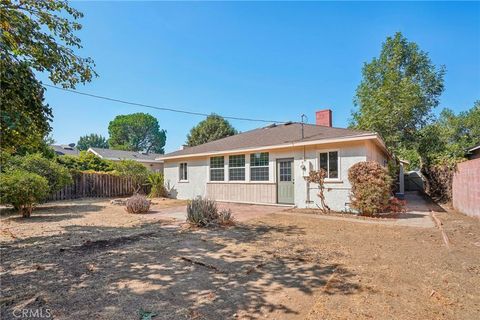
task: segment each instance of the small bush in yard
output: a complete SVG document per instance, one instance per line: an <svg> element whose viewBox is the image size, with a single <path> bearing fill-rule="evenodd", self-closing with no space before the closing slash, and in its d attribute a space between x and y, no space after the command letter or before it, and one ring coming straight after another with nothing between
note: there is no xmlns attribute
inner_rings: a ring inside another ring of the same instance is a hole
<svg viewBox="0 0 480 320"><path fill-rule="evenodd" d="M234 225L235 221L235 220L230 209L224 209L219 212L218 223L221 225L227 226Z"/></svg>
<svg viewBox="0 0 480 320"><path fill-rule="evenodd" d="M376 162L371 161L355 163L349 170L348 177L352 187L351 206L362 214L367 215L371 215L382 212L388 207L391 193L392 178L389 175L388 171Z"/></svg>
<svg viewBox="0 0 480 320"><path fill-rule="evenodd" d="M151 203L145 196L139 195L138 194L128 198L125 205L126 207L126 211L129 213L138 214L142 213L146 213L149 211Z"/></svg>
<svg viewBox="0 0 480 320"><path fill-rule="evenodd" d="M204 199L199 197L187 203L187 221L192 224L198 226L206 226L213 223L217 221L218 217L218 210L216 202L214 200Z"/></svg>
<svg viewBox="0 0 480 320"><path fill-rule="evenodd" d="M191 224L196 226L203 227L211 225L231 225L234 223L234 219L230 210L223 210L219 212L217 204L214 200L204 199L199 197L187 203L187 221Z"/></svg>
<svg viewBox="0 0 480 320"><path fill-rule="evenodd" d="M10 204L19 210L19 212L25 218L30 217L34 207L48 196L49 189L48 180L45 178L37 174L23 170L17 170L19 169L0 174L0 202L4 204Z"/></svg>

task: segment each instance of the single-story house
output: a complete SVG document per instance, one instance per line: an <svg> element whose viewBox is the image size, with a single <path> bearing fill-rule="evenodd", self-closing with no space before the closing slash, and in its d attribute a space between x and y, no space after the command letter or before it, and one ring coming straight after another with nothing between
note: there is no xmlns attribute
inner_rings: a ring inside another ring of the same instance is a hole
<svg viewBox="0 0 480 320"><path fill-rule="evenodd" d="M354 164L361 161L373 160L385 166L391 157L381 137L377 133L372 132L332 127L332 110L324 110L316 112L316 125L290 122L256 129L200 145L184 149L163 155L156 159L164 161L164 173L166 186L173 198L190 199L200 196L220 201L260 204L280 204L293 205L300 208L310 207L315 208L319 205L318 186L308 183L305 179L310 170L324 168L327 172L325 195L327 204L333 210L349 210L349 198L351 187L348 178L348 169Z"/></svg>
<svg viewBox="0 0 480 320"><path fill-rule="evenodd" d="M133 160L139 162L152 171L157 172L163 172L163 162L156 159L164 155L159 154L140 152L108 149L92 147L86 151L94 154L99 157L103 159L114 161L127 160Z"/></svg>
<svg viewBox="0 0 480 320"><path fill-rule="evenodd" d="M78 156L79 154L79 150L76 148L74 143L67 145L50 145L50 146L54 151L57 155L69 155Z"/></svg>

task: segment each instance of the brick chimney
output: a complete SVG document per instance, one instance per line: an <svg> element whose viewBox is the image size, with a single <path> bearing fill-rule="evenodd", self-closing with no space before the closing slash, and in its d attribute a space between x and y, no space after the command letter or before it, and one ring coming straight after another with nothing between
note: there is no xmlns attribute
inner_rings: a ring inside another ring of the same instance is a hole
<svg viewBox="0 0 480 320"><path fill-rule="evenodd" d="M320 110L316 112L316 125L318 125L332 127L332 112L330 109L326 109L324 110Z"/></svg>

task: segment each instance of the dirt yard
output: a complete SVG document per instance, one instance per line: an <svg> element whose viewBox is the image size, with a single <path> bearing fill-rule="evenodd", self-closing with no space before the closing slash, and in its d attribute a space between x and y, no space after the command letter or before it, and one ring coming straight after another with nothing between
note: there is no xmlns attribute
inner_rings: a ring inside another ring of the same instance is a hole
<svg viewBox="0 0 480 320"><path fill-rule="evenodd" d="M16 319L14 310L50 310L54 319L148 319L155 313L154 319L344 319L478 319L480 312L480 220L453 213L438 213L451 243L450 250L445 246L439 229L401 226L317 218L308 214L299 215L270 207L253 219L243 219L235 227L211 230L193 230L180 226L178 213L185 203L173 200L156 201L151 215L130 215L120 207L101 200L83 200L47 205L34 212L31 219L25 220L13 215L2 215L1 220L1 319ZM234 214L242 215L241 210L249 211L249 206L235 206Z"/></svg>

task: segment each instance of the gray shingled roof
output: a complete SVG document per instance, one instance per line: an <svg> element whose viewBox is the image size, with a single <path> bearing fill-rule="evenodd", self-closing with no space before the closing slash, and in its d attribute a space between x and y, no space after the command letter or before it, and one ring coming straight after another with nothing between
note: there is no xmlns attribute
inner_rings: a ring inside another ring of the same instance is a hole
<svg viewBox="0 0 480 320"><path fill-rule="evenodd" d="M50 145L50 146L54 151L57 155L77 155L79 154L79 150L75 147L72 147L68 145Z"/></svg>
<svg viewBox="0 0 480 320"><path fill-rule="evenodd" d="M304 124L304 138L302 139L301 123L289 123L279 125L260 128L249 131L196 146L187 148L163 155L164 158L188 155L193 155L203 153L210 153L242 149L263 147L279 145L290 143L312 141L327 139L345 138L362 135L375 134L374 132L363 131L314 125L310 124Z"/></svg>
<svg viewBox="0 0 480 320"><path fill-rule="evenodd" d="M162 156L161 154L151 153L146 154L139 152L108 149L98 148L90 148L102 157L106 159L113 160L135 160L140 161L144 160L147 161L151 161Z"/></svg>

